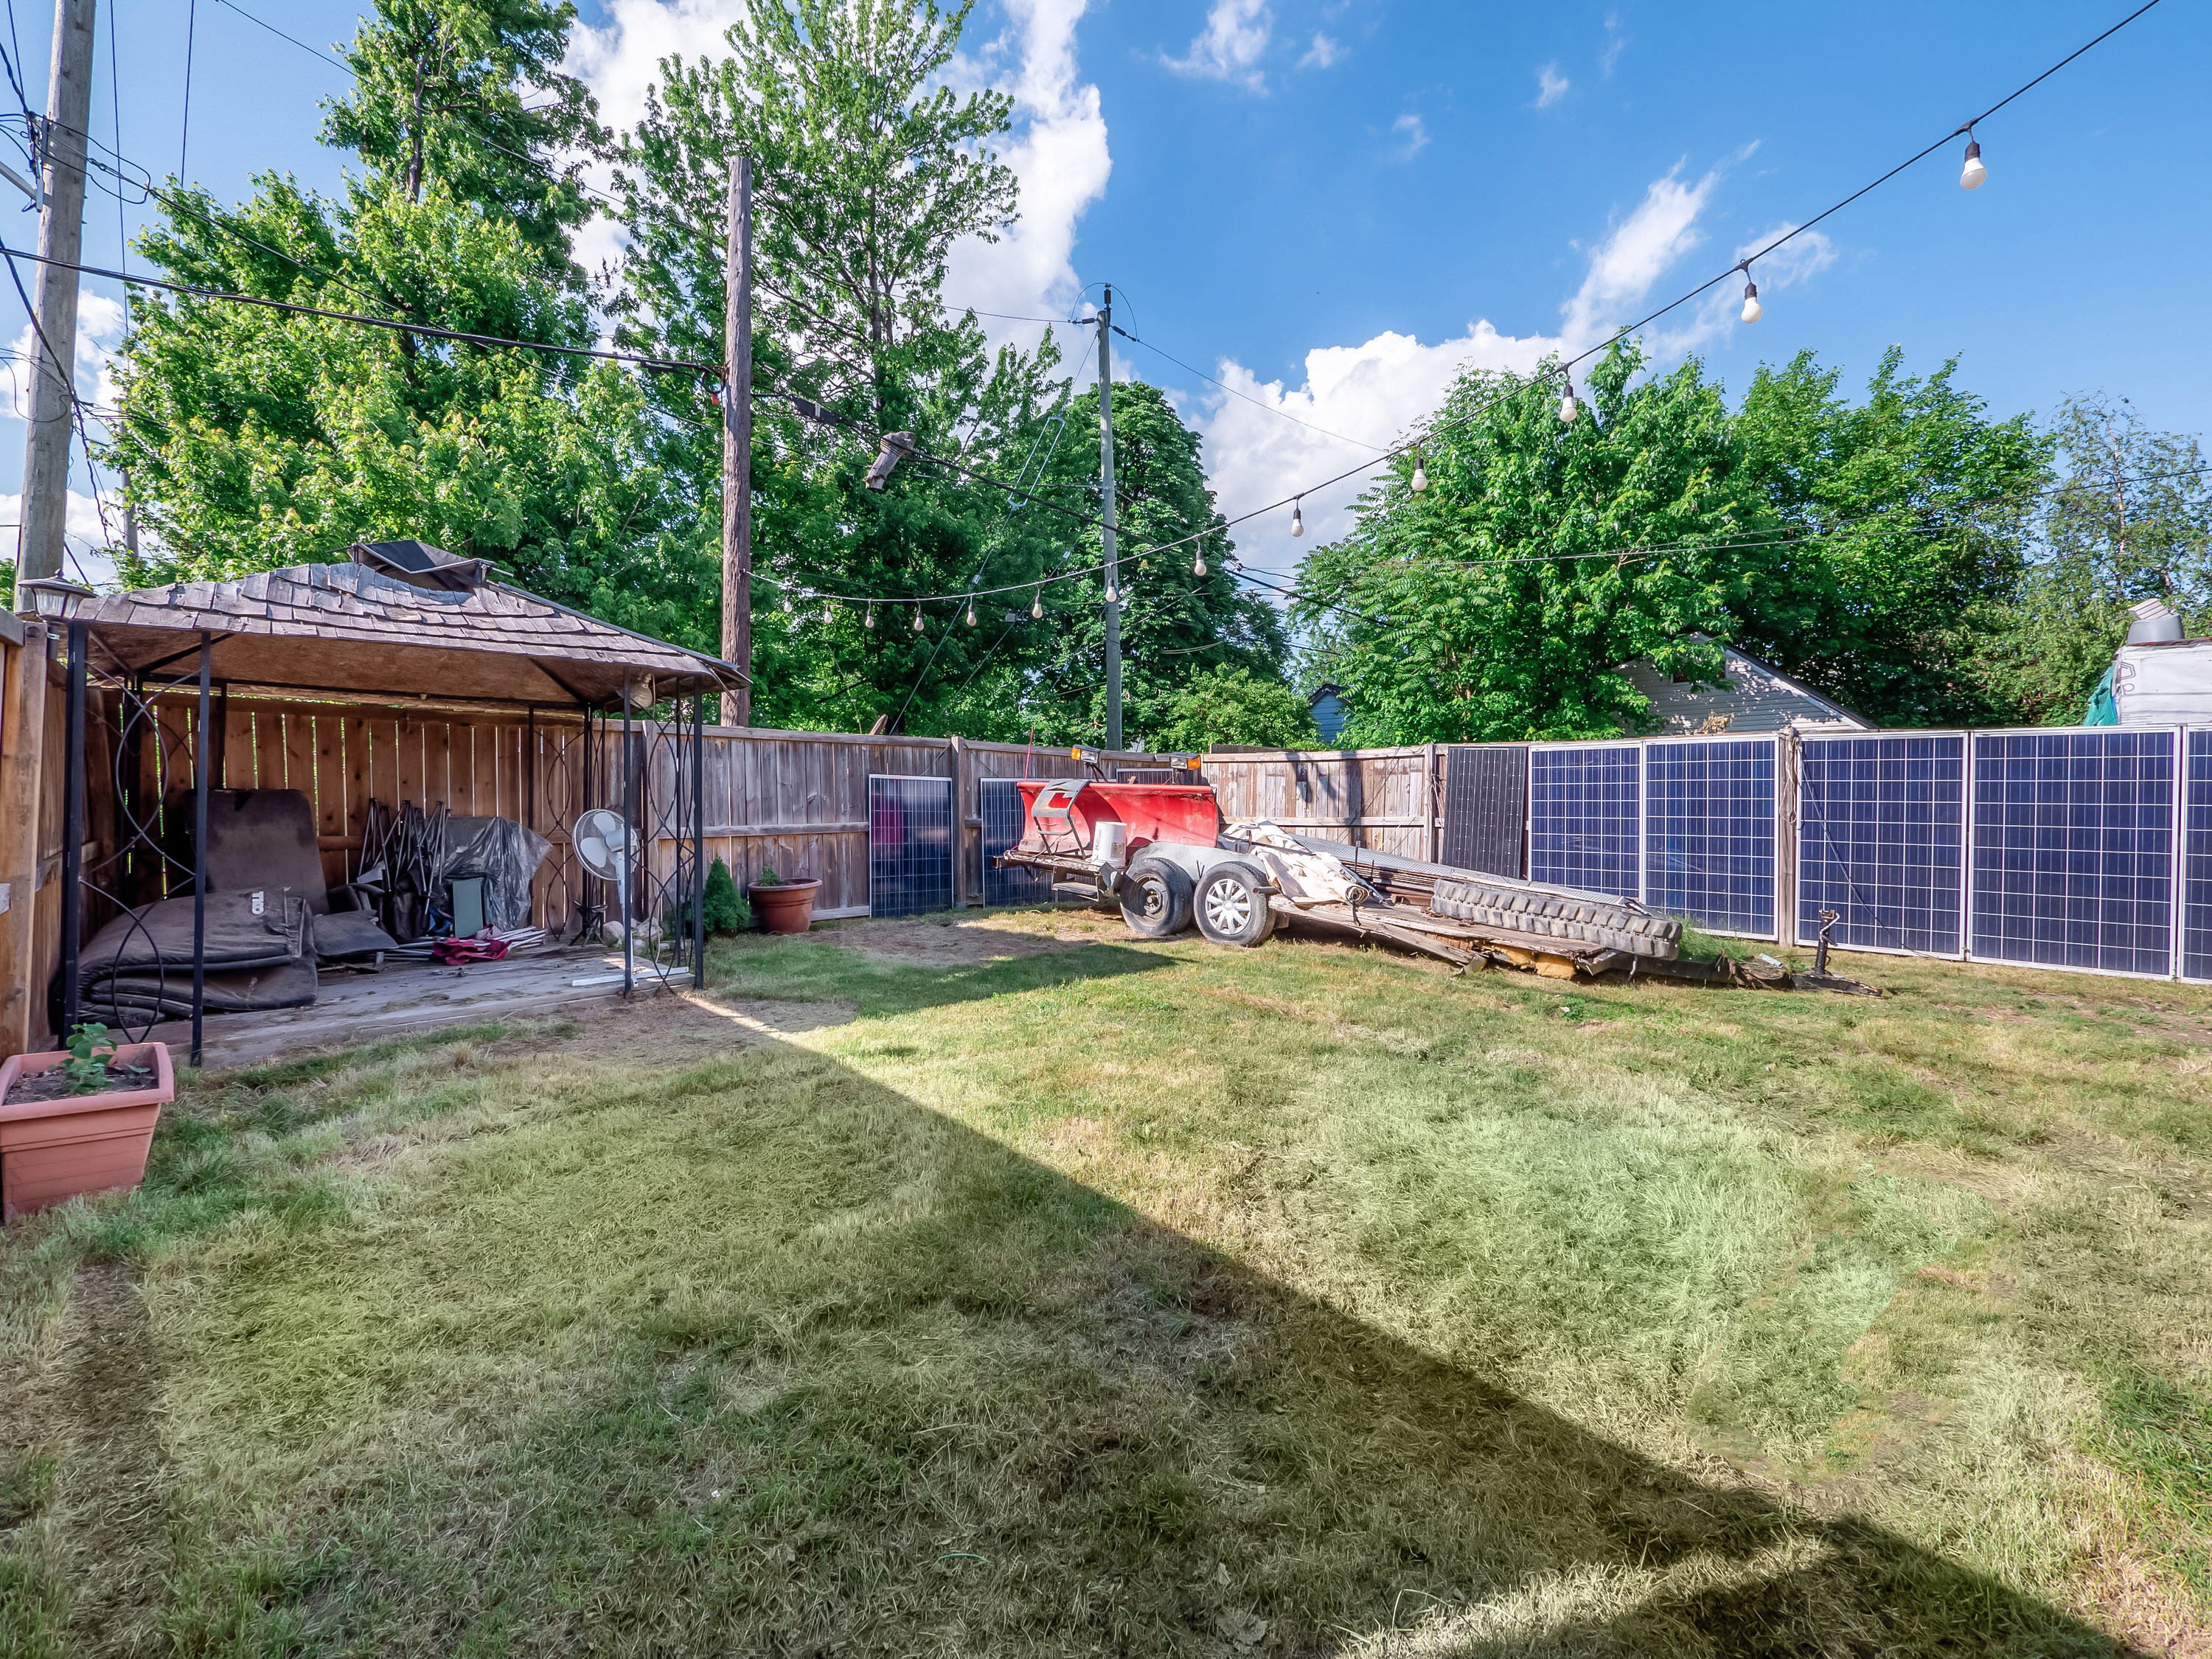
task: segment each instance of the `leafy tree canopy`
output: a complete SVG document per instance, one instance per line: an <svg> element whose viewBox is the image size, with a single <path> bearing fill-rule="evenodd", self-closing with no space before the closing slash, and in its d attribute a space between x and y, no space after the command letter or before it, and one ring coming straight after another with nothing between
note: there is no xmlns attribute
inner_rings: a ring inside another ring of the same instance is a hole
<svg viewBox="0 0 2212 1659"><path fill-rule="evenodd" d="M1307 702L1280 679L1255 674L1249 669L1224 663L1192 678L1168 698L1167 716L1151 745L1161 753L1203 752L1218 744L1308 749L1322 747L1323 740Z"/></svg>

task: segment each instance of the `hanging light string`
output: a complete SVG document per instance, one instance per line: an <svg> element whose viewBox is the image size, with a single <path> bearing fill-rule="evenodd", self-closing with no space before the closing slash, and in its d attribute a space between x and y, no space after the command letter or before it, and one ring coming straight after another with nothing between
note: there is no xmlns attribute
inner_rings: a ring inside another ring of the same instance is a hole
<svg viewBox="0 0 2212 1659"><path fill-rule="evenodd" d="M1879 177L1832 204L1796 226L1793 226L1771 241L1721 272L1649 312L1636 321L1614 331L1608 337L1576 354L1548 365L1521 383L1480 403L1422 434L1376 456L1376 460L1347 469L1316 484L1306 484L1288 495L1220 522L1176 538L1170 542L1158 542L1143 549L1137 549L1137 557L1159 553L1168 553L1212 535L1216 535L1270 514L1277 514L1287 506L1291 509L1291 533L1303 533L1303 497L1371 473L1381 462L1389 462L1409 456L1413 459L1413 475L1408 482L1414 493L1426 492L1430 483L1421 447L1440 431L1449 431L1466 425L1534 387L1543 387L1556 377L1564 389L1564 395L1559 400L1559 414L1567 420L1573 420L1573 416L1567 416L1568 400L1573 394L1573 369L1587 361L1606 352L1667 314L1705 296L1735 274L1743 274L1745 290L1743 296L1743 322L1754 324L1765 309L1759 301L1759 287L1750 273L1753 265L1820 223L1848 208L1862 197L1865 197L1926 159L1962 135L1966 135L2005 106L2052 77L2095 46L2100 46L2158 4L2160 0L2148 0L2111 27L2069 53L2032 80L2024 82L1968 122L1964 122L1900 161ZM1054 502L1039 502L1043 507L1050 507L1066 518L1072 518L1085 525L1099 525L1099 517ZM1088 566L1082 571L1069 571L1050 580L1068 580L1096 571L1104 566ZM847 425L865 434L865 427L844 416L834 416L839 425ZM884 595L845 595L845 603L854 604ZM939 464L978 477L956 462L943 462ZM1980 161L1980 143L1975 143L1971 161ZM1552 556L1528 556L1528 562L1547 562ZM957 599L961 595L931 595L931 599ZM1105 601L1114 605L1119 596L1109 592ZM907 599L906 604L925 604L925 599ZM1619 553L1607 553L1598 557L1621 557ZM1010 586L1031 586L1028 580ZM890 605L896 599L884 599Z"/></svg>

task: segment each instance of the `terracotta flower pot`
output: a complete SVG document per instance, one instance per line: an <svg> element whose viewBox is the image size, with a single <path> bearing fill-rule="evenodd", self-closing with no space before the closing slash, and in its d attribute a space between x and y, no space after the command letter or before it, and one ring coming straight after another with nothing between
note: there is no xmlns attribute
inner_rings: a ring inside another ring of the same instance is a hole
<svg viewBox="0 0 2212 1659"><path fill-rule="evenodd" d="M118 1044L113 1060L153 1066L154 1078L149 1085L42 1101L9 1101L19 1079L58 1066L72 1057L66 1050L14 1055L0 1066L0 1220L9 1220L75 1196L133 1188L143 1180L151 1139L161 1106L173 1098L175 1077L166 1043Z"/></svg>
<svg viewBox="0 0 2212 1659"><path fill-rule="evenodd" d="M747 892L765 931L778 933L805 933L810 927L813 905L821 884L817 878L769 884L749 884Z"/></svg>

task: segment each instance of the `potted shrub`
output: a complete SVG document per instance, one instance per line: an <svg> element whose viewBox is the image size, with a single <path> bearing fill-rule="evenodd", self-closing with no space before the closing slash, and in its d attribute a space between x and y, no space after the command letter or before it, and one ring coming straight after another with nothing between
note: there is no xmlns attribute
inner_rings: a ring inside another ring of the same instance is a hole
<svg viewBox="0 0 2212 1659"><path fill-rule="evenodd" d="M813 902L821 885L818 879L785 880L770 866L763 866L747 890L765 931L780 933L803 933L810 928Z"/></svg>
<svg viewBox="0 0 2212 1659"><path fill-rule="evenodd" d="M10 1219L76 1196L134 1188L143 1180L151 1138L162 1105L174 1097L174 1077L167 1046L158 1042L119 1046L109 1042L104 1024L80 1024L65 1050L20 1054L0 1064L0 1219Z"/></svg>

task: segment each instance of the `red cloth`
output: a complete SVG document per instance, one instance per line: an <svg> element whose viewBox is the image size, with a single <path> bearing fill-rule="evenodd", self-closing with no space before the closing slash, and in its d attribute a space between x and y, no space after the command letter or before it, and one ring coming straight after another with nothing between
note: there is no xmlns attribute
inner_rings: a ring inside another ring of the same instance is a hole
<svg viewBox="0 0 2212 1659"><path fill-rule="evenodd" d="M487 937L465 939L442 938L434 943L432 954L434 961L451 965L502 959L508 952L507 940Z"/></svg>

